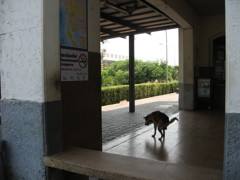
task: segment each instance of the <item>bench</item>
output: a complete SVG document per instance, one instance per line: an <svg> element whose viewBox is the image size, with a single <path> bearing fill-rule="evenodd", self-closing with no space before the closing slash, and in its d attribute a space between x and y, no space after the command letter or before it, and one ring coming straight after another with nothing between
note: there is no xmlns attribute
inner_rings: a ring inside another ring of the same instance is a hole
<svg viewBox="0 0 240 180"><path fill-rule="evenodd" d="M92 177L101 178L107 180L170 180L194 180L211 180L217 180L222 179L222 172L219 170L209 169L184 165L174 164L158 161L125 156L113 154L97 151L85 149L77 148L71 148L63 152L50 156L44 157L44 164L49 167L63 170Z"/></svg>

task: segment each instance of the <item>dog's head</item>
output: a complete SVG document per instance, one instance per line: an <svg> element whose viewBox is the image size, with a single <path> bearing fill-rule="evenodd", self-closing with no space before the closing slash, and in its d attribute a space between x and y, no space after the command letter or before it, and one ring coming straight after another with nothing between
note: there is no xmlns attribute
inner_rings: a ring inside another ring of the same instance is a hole
<svg viewBox="0 0 240 180"><path fill-rule="evenodd" d="M149 116L148 114L145 118L144 116L145 121L145 125L148 125L152 123L153 121L152 122L152 117L150 113Z"/></svg>

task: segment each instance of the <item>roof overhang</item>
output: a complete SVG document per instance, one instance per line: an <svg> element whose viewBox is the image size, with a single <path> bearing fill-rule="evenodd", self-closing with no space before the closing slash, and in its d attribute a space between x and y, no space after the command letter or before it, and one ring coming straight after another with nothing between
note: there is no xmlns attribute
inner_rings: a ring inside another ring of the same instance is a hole
<svg viewBox="0 0 240 180"><path fill-rule="evenodd" d="M147 1L145 0L101 0L101 21L100 19L101 34L100 35L102 40L108 39L116 37L125 37L131 34L150 33L156 31L170 29L179 27L179 25L169 17Z"/></svg>

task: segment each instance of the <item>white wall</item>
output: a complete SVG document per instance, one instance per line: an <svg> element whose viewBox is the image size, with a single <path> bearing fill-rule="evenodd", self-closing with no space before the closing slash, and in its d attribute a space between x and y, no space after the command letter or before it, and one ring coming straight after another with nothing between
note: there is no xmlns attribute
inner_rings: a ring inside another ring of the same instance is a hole
<svg viewBox="0 0 240 180"><path fill-rule="evenodd" d="M226 54L226 107L226 112L229 113L240 113L240 94L239 96L240 88L239 78L240 76L240 25L239 21L240 13L240 1L232 1L228 0L226 4L227 8L226 15Z"/></svg>
<svg viewBox="0 0 240 180"><path fill-rule="evenodd" d="M35 101L43 101L43 78L42 69L43 65L41 53L42 53L42 36L41 38L42 30L42 21L41 17L42 11L42 5L41 0L32 1L26 0L19 1L11 0L2 1L0 8L0 27L1 47L2 51L1 56L1 79L2 87L1 87L3 99L17 99Z"/></svg>
<svg viewBox="0 0 240 180"><path fill-rule="evenodd" d="M1 47L2 51L1 56L1 61L2 99L13 99L35 101L40 102L60 100L60 69L59 46L59 8L51 8L54 7L59 7L59 0L54 0L50 1L46 0L37 0L33 1L25 0L19 1L10 0L6 1L3 1L0 7L0 29Z"/></svg>

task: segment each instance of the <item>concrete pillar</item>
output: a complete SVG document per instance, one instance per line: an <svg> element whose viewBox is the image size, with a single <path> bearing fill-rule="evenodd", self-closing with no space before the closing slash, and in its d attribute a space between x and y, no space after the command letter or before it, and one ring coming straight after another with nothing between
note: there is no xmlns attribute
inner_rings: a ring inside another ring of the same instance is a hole
<svg viewBox="0 0 240 180"><path fill-rule="evenodd" d="M135 112L135 43L135 36L133 35L129 35L129 112Z"/></svg>
<svg viewBox="0 0 240 180"><path fill-rule="evenodd" d="M179 31L179 83L180 81L179 88L179 109L188 110L192 110L194 107L194 70L193 49L193 32L192 28L188 28L186 29L180 28Z"/></svg>
<svg viewBox="0 0 240 180"><path fill-rule="evenodd" d="M7 172L9 179L14 180L24 179L29 180L34 179L38 180L46 178L47 172L43 162L44 155L52 154L60 150L62 146L62 135L60 103L60 69L59 46L59 0L36 0L32 1L26 0L19 1L11 0L2 0L0 3L0 41L1 81L2 99L1 103L2 123L2 138L6 144L6 152Z"/></svg>
<svg viewBox="0 0 240 180"><path fill-rule="evenodd" d="M239 157L240 151L240 93L239 95L240 89L240 85L239 81L240 73L240 50L239 52L240 46L240 18L239 20L240 12L240 1L236 0L225 0L226 8L226 101L225 108L226 113L225 120L225 137L224 168L224 180L231 179L240 179L240 155Z"/></svg>
<svg viewBox="0 0 240 180"><path fill-rule="evenodd" d="M88 13L88 80L84 81L65 81L61 83L62 105L62 111L64 138L64 147L73 146L92 149L97 150L102 150L102 143L101 120L101 69L100 46L100 28L99 24L100 18L100 1L90 0L87 1Z"/></svg>

